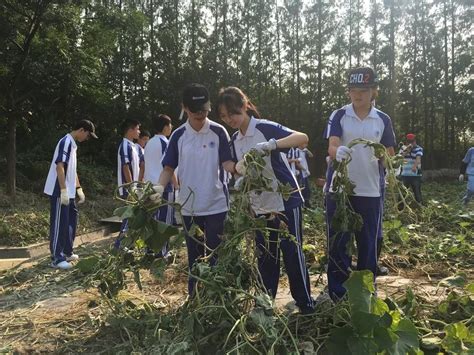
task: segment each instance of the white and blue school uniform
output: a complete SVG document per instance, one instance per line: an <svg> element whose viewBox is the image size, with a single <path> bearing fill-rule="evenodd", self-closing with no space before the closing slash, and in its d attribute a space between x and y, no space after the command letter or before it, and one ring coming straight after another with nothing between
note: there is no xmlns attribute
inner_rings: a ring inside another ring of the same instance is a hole
<svg viewBox="0 0 474 355"><path fill-rule="evenodd" d="M160 175L163 170L162 160L166 151L169 141L164 135L158 134L150 139L144 149L144 155L145 170L144 179L146 182L150 182L155 185L158 183ZM174 222L174 208L170 205L165 205L158 208L153 218L159 221L172 225ZM172 203L174 202L174 190L170 182L165 188L162 196L162 200ZM163 248L161 252L162 256L166 256L168 252L168 242Z"/></svg>
<svg viewBox="0 0 474 355"><path fill-rule="evenodd" d="M467 183L467 188L465 196L463 198L463 204L467 204L474 195L474 147L470 147L465 156L462 161L463 161L463 163L467 164L465 174L467 177L468 182Z"/></svg>
<svg viewBox="0 0 474 355"><path fill-rule="evenodd" d="M420 164L414 172L412 169L417 158L423 156L423 149L420 145L416 145L411 148L409 152L405 153L401 152L404 156L403 164L402 165L400 174L402 181L406 187L412 188L415 198L415 200L420 203L422 202L421 183L422 174L421 172L421 168Z"/></svg>
<svg viewBox="0 0 474 355"><path fill-rule="evenodd" d="M280 249L283 254L283 259L289 280L291 293L298 307L303 310L313 310L314 302L311 296L309 277L302 248L302 214L301 210L303 201L298 184L285 156L282 152L287 153L285 149L272 151L270 155L262 157L267 162L262 173L266 177L271 179L274 192L269 191L258 194L253 192L249 195L252 208L257 215L268 215L275 212L281 212L266 223L269 228L278 229L280 224L280 220L284 220L288 227L289 233L296 239L282 238L278 244L279 233L272 231L267 240L261 232L257 232L257 246L261 252L258 260L259 268L265 287L272 296L276 297L280 273ZM277 123L251 117L246 133L239 131L232 136L232 144L236 161L241 160L245 154L259 143L268 141L273 138L277 140L291 135L293 131ZM286 202L278 191L278 182L291 185L295 190Z"/></svg>
<svg viewBox="0 0 474 355"><path fill-rule="evenodd" d="M140 157L139 152L138 145L124 137L121 142L118 149L117 158L117 175L119 190L119 194L122 198L126 198L128 195L128 190L120 186L127 183L125 176L123 172L123 167L127 165L129 167L132 179L132 181L138 181L140 166ZM120 230L120 234L124 233L128 228L128 220L124 219L121 226ZM117 243L120 244L120 236Z"/></svg>
<svg viewBox="0 0 474 355"><path fill-rule="evenodd" d="M203 127L198 131L194 130L188 121L173 132L162 162L163 167L168 166L173 169L179 168L177 176L180 183L180 189L176 200L182 205L183 221L188 231L193 223L197 224L205 233L205 244L211 249L215 249L220 243L219 235L223 235L224 220L229 207L229 198L227 184L229 175L225 171L222 164L227 161L231 161L232 157L229 142L230 138L223 126L206 118ZM197 258L205 255L206 251L202 245L186 235L189 268L191 269ZM190 276L188 284L189 295L193 294L195 279ZM210 261L211 266L217 262L214 256Z"/></svg>
<svg viewBox="0 0 474 355"><path fill-rule="evenodd" d="M301 192L305 203L309 203L310 197L310 192L309 179L310 173L308 165L306 153L307 149L291 148L287 155L288 159L296 159L301 163L302 170L298 170L295 162L290 163L290 166L294 175L295 175L300 186L302 190Z"/></svg>
<svg viewBox="0 0 474 355"><path fill-rule="evenodd" d="M78 218L78 211L75 203L76 187L77 146L73 137L68 134L60 139L55 149L44 189L44 193L50 197L50 250L53 263L57 264L73 254L73 246L75 238ZM56 170L57 163L63 163L65 172L65 182L69 200L69 205L62 205L60 197L61 193Z"/></svg>
<svg viewBox="0 0 474 355"><path fill-rule="evenodd" d="M382 223L384 188L385 188L384 169L382 162L374 157L372 148L361 145L357 145L352 148L352 159L348 166L349 177L355 185L354 195L350 197L350 202L356 213L362 214L363 226L360 232L355 233L358 252L357 270L369 269L376 276L377 260L377 245L382 241ZM355 113L351 103L333 112L330 118L324 134L327 139L332 136L339 137L342 145L346 146L354 139L361 138L382 144L386 147L396 147L395 138L391 120L388 115L373 107L366 118L360 119ZM342 298L346 291L343 284L348 278L351 266L351 256L347 255L347 244L350 240L350 233L335 233L331 224L336 207L335 201L332 194L332 184L334 172L332 160L327 171L326 198L326 217L328 240L328 284L330 296L334 299Z"/></svg>

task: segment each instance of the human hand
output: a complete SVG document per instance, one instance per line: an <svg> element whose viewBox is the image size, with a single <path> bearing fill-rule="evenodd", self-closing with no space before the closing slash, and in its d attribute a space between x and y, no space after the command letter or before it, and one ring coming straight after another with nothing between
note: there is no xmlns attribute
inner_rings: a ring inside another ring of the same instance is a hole
<svg viewBox="0 0 474 355"><path fill-rule="evenodd" d="M67 206L69 203L69 198L68 193L66 188L62 189L61 188L60 195L61 205Z"/></svg>
<svg viewBox="0 0 474 355"><path fill-rule="evenodd" d="M242 176L244 176L246 172L246 168L244 162L244 160L241 160L237 162L235 166L236 173Z"/></svg>
<svg viewBox="0 0 474 355"><path fill-rule="evenodd" d="M162 185L158 184L153 186L153 189L155 193L149 196L149 199L153 201L154 202L159 202L161 199L164 192L164 188Z"/></svg>
<svg viewBox="0 0 474 355"><path fill-rule="evenodd" d="M460 174L458 178L459 183L460 182L463 182L464 180L464 175L462 174Z"/></svg>
<svg viewBox="0 0 474 355"><path fill-rule="evenodd" d="M341 162L344 160L347 160L350 156L350 155L353 151L352 149L342 145L337 148L336 155L336 161Z"/></svg>
<svg viewBox="0 0 474 355"><path fill-rule="evenodd" d="M81 204L85 202L85 195L82 188L80 186L76 191L78 198L79 198L78 203L79 204Z"/></svg>
<svg viewBox="0 0 474 355"><path fill-rule="evenodd" d="M266 142L264 142L258 143L255 147L255 148L260 154L264 155L271 151L276 149L277 147L277 143L275 139L273 138Z"/></svg>

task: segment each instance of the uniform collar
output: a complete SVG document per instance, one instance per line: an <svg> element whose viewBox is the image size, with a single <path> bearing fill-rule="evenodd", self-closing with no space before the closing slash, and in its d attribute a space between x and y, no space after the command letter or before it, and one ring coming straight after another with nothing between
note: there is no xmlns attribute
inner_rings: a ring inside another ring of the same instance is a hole
<svg viewBox="0 0 474 355"><path fill-rule="evenodd" d="M135 143L127 138L125 137L123 137L124 141L128 142L129 143L133 146L135 145Z"/></svg>
<svg viewBox="0 0 474 355"><path fill-rule="evenodd" d="M257 121L252 115L250 118L249 124L247 128L246 132L244 135L239 129L237 137L238 140L245 138L243 137L247 137L254 136L255 134L256 127Z"/></svg>
<svg viewBox="0 0 474 355"><path fill-rule="evenodd" d="M69 133L66 135L69 136L72 143L71 143L73 148L77 148L77 144L73 136Z"/></svg>
<svg viewBox="0 0 474 355"><path fill-rule="evenodd" d="M209 132L210 128L210 121L206 116L205 121L203 127L198 131L196 131L190 124L188 119L185 124L186 126L190 131L191 132L195 134L205 134Z"/></svg>
<svg viewBox="0 0 474 355"><path fill-rule="evenodd" d="M346 115L354 117L360 119L355 112L352 104L348 104L346 108ZM378 116L376 109L372 106L371 105L371 109L368 114L366 118L377 118Z"/></svg>

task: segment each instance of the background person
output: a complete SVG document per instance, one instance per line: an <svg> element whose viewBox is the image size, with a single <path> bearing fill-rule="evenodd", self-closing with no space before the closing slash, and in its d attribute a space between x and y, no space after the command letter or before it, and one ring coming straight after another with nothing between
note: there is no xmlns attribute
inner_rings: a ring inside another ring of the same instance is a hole
<svg viewBox="0 0 474 355"><path fill-rule="evenodd" d="M156 185L158 183L160 175L163 170L162 161L169 143L168 138L172 131L172 124L171 119L168 115L160 114L151 118L154 136L148 142L145 147L144 152L145 171L144 178L145 182L151 182ZM174 208L170 205L164 205L157 210L154 217L159 221L172 225L174 224ZM163 201L173 203L175 200L173 183L169 182L166 186L161 197ZM155 254L156 257L166 257L168 254L168 242L159 253ZM172 180L176 186L176 178L174 175Z"/></svg>
<svg viewBox="0 0 474 355"><path fill-rule="evenodd" d="M400 154L403 154L404 159L400 174L403 184L407 187L412 189L416 201L421 204L422 202L422 195L421 188L422 180L421 159L423 155L423 148L416 143L416 135L410 132L406 137L407 144L401 149Z"/></svg>
<svg viewBox="0 0 474 355"><path fill-rule="evenodd" d="M133 142L138 139L140 134L140 122L134 119L125 119L122 123L120 128L123 136L123 138L118 148L117 159L117 180L119 188L119 196L124 199L126 199L128 195L128 190L125 188L120 186L134 181L138 181L140 170L140 159L138 145ZM114 244L115 247L118 248L122 239L123 239L128 228L128 219L124 219L121 225L119 234ZM129 185L128 189L132 189L135 187Z"/></svg>
<svg viewBox="0 0 474 355"><path fill-rule="evenodd" d="M467 150L465 157L462 159L459 178L459 182L463 182L466 175L468 180L467 185L466 192L462 200L464 206L467 206L470 200L474 195L474 147L472 147Z"/></svg>
<svg viewBox="0 0 474 355"><path fill-rule="evenodd" d="M145 130L140 130L139 138L138 139L136 143L137 143L137 149L138 147L140 165L139 176L138 181L143 181L144 177L145 164L144 157L144 153L145 147L151 136L149 131Z"/></svg>
<svg viewBox="0 0 474 355"><path fill-rule="evenodd" d="M78 203L83 203L86 199L77 174L77 146L76 142L81 142L86 141L90 137L97 138L95 132L95 128L92 122L88 120L81 120L73 126L73 130L65 136L61 138L56 146L52 161L44 188L44 193L50 197L50 238L51 266L55 268L68 269L73 266L68 261L78 260L78 255L73 253L73 246L75 238L78 219L78 211L75 201L76 193L79 199Z"/></svg>

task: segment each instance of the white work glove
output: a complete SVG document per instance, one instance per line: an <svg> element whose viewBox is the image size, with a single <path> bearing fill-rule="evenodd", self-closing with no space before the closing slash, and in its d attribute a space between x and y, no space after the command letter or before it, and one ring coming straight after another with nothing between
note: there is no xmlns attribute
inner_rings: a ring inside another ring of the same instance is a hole
<svg viewBox="0 0 474 355"><path fill-rule="evenodd" d="M68 204L69 206L69 198L68 194L67 189L61 189L60 194L61 205L67 206Z"/></svg>
<svg viewBox="0 0 474 355"><path fill-rule="evenodd" d="M240 191L242 189L244 182L244 177L242 176L240 177L235 181L234 185L234 189L238 191Z"/></svg>
<svg viewBox="0 0 474 355"><path fill-rule="evenodd" d="M348 159L353 150L352 149L347 147L348 146L340 146L337 148L336 155L336 161L341 162Z"/></svg>
<svg viewBox="0 0 474 355"><path fill-rule="evenodd" d="M149 199L154 202L159 202L161 199L164 192L164 188L162 185L158 184L153 186L153 189L155 193L149 196Z"/></svg>
<svg viewBox="0 0 474 355"><path fill-rule="evenodd" d="M77 193L78 199L79 197L78 204L81 204L85 202L85 195L82 188L80 187L76 190Z"/></svg>
<svg viewBox="0 0 474 355"><path fill-rule="evenodd" d="M459 183L460 182L463 182L464 180L464 175L462 174L460 174L458 178Z"/></svg>
<svg viewBox="0 0 474 355"><path fill-rule="evenodd" d="M277 147L277 143L275 139L273 138L266 142L264 142L258 143L255 147L255 148L259 153L263 155L276 149Z"/></svg>
<svg viewBox="0 0 474 355"><path fill-rule="evenodd" d="M244 176L246 172L246 168L243 160L241 160L237 162L235 166L236 173L242 176Z"/></svg>

